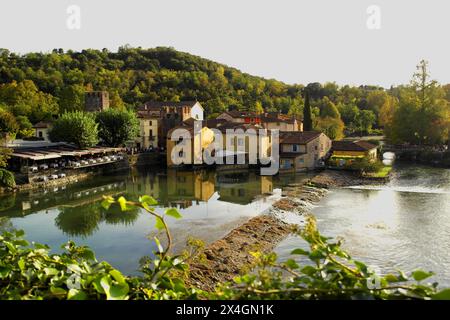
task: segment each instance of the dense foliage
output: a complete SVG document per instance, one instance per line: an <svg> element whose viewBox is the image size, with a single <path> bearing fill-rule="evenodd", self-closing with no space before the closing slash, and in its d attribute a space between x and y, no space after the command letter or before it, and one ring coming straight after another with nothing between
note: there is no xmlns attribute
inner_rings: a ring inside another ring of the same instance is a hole
<svg viewBox="0 0 450 320"><path fill-rule="evenodd" d="M389 139L396 143L441 143L448 140L450 85L442 86L428 79L426 67L418 71L427 77L416 76L410 85L404 85L387 89L375 86L340 86L333 82L309 84L305 87L299 84L289 85L273 79L266 79L242 73L237 69L170 48L159 47L151 49L133 48L124 45L116 52L89 49L79 52L56 49L49 53L30 53L19 55L0 48L0 105L16 117L24 116L32 123L43 120L52 120L65 112L82 111L84 107L84 95L86 91L104 90L109 92L111 108L122 110L126 108L131 110L149 100L164 101L199 100L204 107L207 117L212 118L230 108L258 112L275 111L306 118L306 128L310 128L310 114L312 129L328 131L337 139L344 135L356 135L380 133L379 129L385 127ZM308 91L308 107L304 115L304 99Z"/></svg>
<svg viewBox="0 0 450 320"><path fill-rule="evenodd" d="M9 188L13 188L16 186L14 174L7 170L0 168L0 186L3 187Z"/></svg>
<svg viewBox="0 0 450 320"><path fill-rule="evenodd" d="M98 124L98 131L99 137L106 145L114 147L123 146L127 141L134 140L139 131L139 122L134 112L125 110L111 109L96 114L96 121Z"/></svg>
<svg viewBox="0 0 450 320"><path fill-rule="evenodd" d="M61 141L74 144L80 148L83 148L95 146L98 142L98 126L93 115L92 114L79 111L67 112L60 116L53 124L53 126L49 133L50 140L54 142Z"/></svg>
<svg viewBox="0 0 450 320"><path fill-rule="evenodd" d="M76 246L72 241L63 246L64 252L60 254L52 254L47 246L24 241L22 231L6 232L0 237L0 299L212 299L407 299L450 299L450 289L439 290L436 283L430 284L424 282L432 273L419 270L413 271L410 278L402 272L382 276L373 271L364 263L354 260L342 250L340 242L332 242L318 232L312 217L303 231L297 231L309 246L309 250L298 248L291 252L296 257L304 257L303 261L292 259L279 263L275 254L264 255L254 252L256 271L238 277L231 283L222 283L212 292L206 292L186 285L186 280L189 275L189 260L199 255L198 246L188 253L171 257L172 238L164 217L181 218L177 209L167 209L164 215L157 214L153 207L157 202L149 196L143 196L136 202L131 202L122 197L116 200L106 196L102 204L107 209L112 205L119 205L124 212L137 207L145 210L154 217L156 228L166 235L165 245L155 236L156 249L152 256L144 261L141 270L143 275L138 277L127 277L107 263L97 261L94 254L89 248Z"/></svg>

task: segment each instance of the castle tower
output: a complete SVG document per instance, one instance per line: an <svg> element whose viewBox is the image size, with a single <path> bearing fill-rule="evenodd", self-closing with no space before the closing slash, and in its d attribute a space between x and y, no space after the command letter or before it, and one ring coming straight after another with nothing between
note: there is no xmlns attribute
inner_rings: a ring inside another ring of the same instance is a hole
<svg viewBox="0 0 450 320"><path fill-rule="evenodd" d="M109 93L106 91L93 91L91 92L86 92L85 97L85 110L88 112L95 112L104 111L108 109L109 107Z"/></svg>

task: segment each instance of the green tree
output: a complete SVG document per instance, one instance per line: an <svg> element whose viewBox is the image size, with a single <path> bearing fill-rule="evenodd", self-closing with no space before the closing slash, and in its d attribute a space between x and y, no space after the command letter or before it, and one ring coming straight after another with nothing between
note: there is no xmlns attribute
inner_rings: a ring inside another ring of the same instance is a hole
<svg viewBox="0 0 450 320"><path fill-rule="evenodd" d="M368 134L371 130L373 125L376 121L376 117L373 111L369 110L361 110L363 111L359 112L357 120L359 124L359 128L361 132Z"/></svg>
<svg viewBox="0 0 450 320"><path fill-rule="evenodd" d="M32 126L31 122L29 120L26 116L17 116L16 119L19 129L17 135L18 138L28 138L34 136L35 131Z"/></svg>
<svg viewBox="0 0 450 320"><path fill-rule="evenodd" d="M320 110L320 117L325 118L325 117L329 117L337 119L340 119L340 115L339 111L336 106L329 98L325 96L325 97L321 99L318 106Z"/></svg>
<svg viewBox="0 0 450 320"><path fill-rule="evenodd" d="M51 141L62 141L74 144L80 148L83 148L95 146L98 142L98 125L95 121L93 114L77 111L71 112L65 113L53 123L53 126L49 134Z"/></svg>
<svg viewBox="0 0 450 320"><path fill-rule="evenodd" d="M98 124L99 136L100 139L109 146L115 147L124 145L128 141L135 139L139 131L139 122L134 112L125 110L124 111L115 109L108 109L107 111L96 113L96 120Z"/></svg>
<svg viewBox="0 0 450 320"><path fill-rule="evenodd" d="M312 129L312 113L310 103L309 93L308 90L305 89L305 102L303 112L303 129L306 131L311 131Z"/></svg>
<svg viewBox="0 0 450 320"><path fill-rule="evenodd" d="M335 140L339 140L343 138L344 136L343 132L344 128L344 124L340 118L325 117L325 118L320 117L317 119L317 123L315 129L315 130L320 131L327 135L330 139Z"/></svg>
<svg viewBox="0 0 450 320"><path fill-rule="evenodd" d="M60 94L59 99L60 111L63 112L79 111L83 111L85 106L85 90L84 86L75 84L73 85L69 85L63 88Z"/></svg>
<svg viewBox="0 0 450 320"><path fill-rule="evenodd" d="M4 134L2 135L9 134L14 135L18 132L19 128L19 126L14 115L0 106L0 134Z"/></svg>
<svg viewBox="0 0 450 320"><path fill-rule="evenodd" d="M399 90L399 105L394 114L392 120L387 129L388 139L393 142L397 143L406 142L416 144L441 144L447 142L449 138L450 118L450 104L445 98L445 92L437 82L433 80L429 80L428 65L426 61L422 60L417 67L417 71L414 75L410 85Z"/></svg>
<svg viewBox="0 0 450 320"><path fill-rule="evenodd" d="M58 113L59 108L56 100L52 95L39 91L33 80L26 80L21 82L11 81L13 82L0 85L0 101L9 106L9 110L16 116L22 115L23 116L27 116L32 123L44 120L49 120Z"/></svg>

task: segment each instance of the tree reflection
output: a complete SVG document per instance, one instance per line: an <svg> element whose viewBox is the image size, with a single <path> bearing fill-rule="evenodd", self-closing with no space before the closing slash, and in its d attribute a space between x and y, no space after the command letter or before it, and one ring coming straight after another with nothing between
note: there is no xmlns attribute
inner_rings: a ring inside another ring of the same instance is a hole
<svg viewBox="0 0 450 320"><path fill-rule="evenodd" d="M98 225L102 222L115 225L131 225L136 221L139 215L139 208L133 208L127 211L122 211L118 205L113 205L107 211L102 207L100 202L94 202L73 207L61 207L58 215L55 220L55 225L66 234L73 237L79 236L84 237L90 236L98 230Z"/></svg>

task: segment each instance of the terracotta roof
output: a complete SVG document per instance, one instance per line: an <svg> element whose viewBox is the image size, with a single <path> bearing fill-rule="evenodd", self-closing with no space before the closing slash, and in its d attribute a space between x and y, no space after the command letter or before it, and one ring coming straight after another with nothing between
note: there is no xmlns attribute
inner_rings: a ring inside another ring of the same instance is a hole
<svg viewBox="0 0 450 320"><path fill-rule="evenodd" d="M33 125L33 128L47 128L52 124L49 122L41 121Z"/></svg>
<svg viewBox="0 0 450 320"><path fill-rule="evenodd" d="M313 140L321 135L321 132L311 131L294 131L290 132L284 131L280 133L280 143L289 144L305 144Z"/></svg>
<svg viewBox="0 0 450 320"><path fill-rule="evenodd" d="M225 113L229 115L234 118L238 118L253 117L257 117L261 116L253 112L242 111L234 110L232 111L226 111Z"/></svg>
<svg viewBox="0 0 450 320"><path fill-rule="evenodd" d="M332 150L337 151L368 151L376 148L378 147L368 142L363 140L358 140L360 141L333 141L332 144Z"/></svg>
<svg viewBox="0 0 450 320"><path fill-rule="evenodd" d="M138 111L142 111L150 109L159 109L165 107L174 107L178 108L185 107L193 107L199 101L183 101L179 102L167 101L168 102L160 101L149 101L145 103L143 104L145 105L138 107Z"/></svg>

